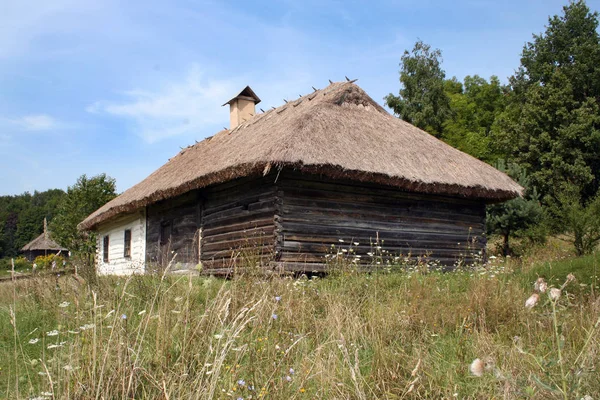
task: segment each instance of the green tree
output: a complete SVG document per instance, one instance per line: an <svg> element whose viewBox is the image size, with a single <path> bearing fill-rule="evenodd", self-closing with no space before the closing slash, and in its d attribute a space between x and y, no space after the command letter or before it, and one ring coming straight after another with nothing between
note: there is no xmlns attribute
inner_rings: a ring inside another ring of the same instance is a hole
<svg viewBox="0 0 600 400"><path fill-rule="evenodd" d="M498 169L505 172L526 189L524 196L501 203L488 206L487 211L486 227L488 234L498 234L502 236L503 240L502 252L504 256L511 255L510 238L525 236L529 230L541 222L543 214L543 210L536 190L531 184L529 177L525 170L517 164L509 163L507 168L501 159L497 165Z"/></svg>
<svg viewBox="0 0 600 400"><path fill-rule="evenodd" d="M78 231L77 225L93 212L109 201L116 197L116 181L104 174L89 178L85 175L80 176L74 185L68 188L66 196L59 205L57 213L50 226L53 239L63 246L67 248L88 267L92 267L96 246L96 236L92 233Z"/></svg>
<svg viewBox="0 0 600 400"><path fill-rule="evenodd" d="M584 1L574 1L563 8L563 15L550 18L545 33L533 36L533 41L526 44L522 52L521 65L516 74L510 78L510 88L508 106L494 127L494 143L505 156L526 168L530 173L532 184L538 188L548 205L558 197L557 190L565 180L581 187L584 201L597 192L600 173L600 37L598 33L598 12L591 12Z"/></svg>
<svg viewBox="0 0 600 400"><path fill-rule="evenodd" d="M600 241L600 192L586 201L582 199L580 188L574 184L564 184L557 196L557 201L550 205L548 208L554 231L561 233L566 232L572 235L572 241L577 255L579 256L591 253L597 246Z"/></svg>
<svg viewBox="0 0 600 400"><path fill-rule="evenodd" d="M450 114L450 100L444 89L445 73L441 67L442 54L439 49L432 50L429 45L419 40L415 44L411 52L405 51L401 59L400 79L401 87L398 96L390 94L385 97L386 104L402 119L438 137L442 131L443 124Z"/></svg>
<svg viewBox="0 0 600 400"><path fill-rule="evenodd" d="M491 140L491 129L498 115L504 111L505 105L505 97L503 88L497 76L492 76L489 82L478 76L478 75L465 77L464 84L454 78L445 82L445 90L450 99L451 116L444 122L442 139L446 142L456 148L484 161L492 163L497 161L499 155L492 151Z"/></svg>
<svg viewBox="0 0 600 400"><path fill-rule="evenodd" d="M49 221L51 221L56 211L57 206L61 199L66 194L61 189L52 189L47 191L41 192L35 191L33 195L27 192L19 195L11 196L0 196L0 258L16 256L24 245L39 235L43 230L43 221L45 217Z"/></svg>

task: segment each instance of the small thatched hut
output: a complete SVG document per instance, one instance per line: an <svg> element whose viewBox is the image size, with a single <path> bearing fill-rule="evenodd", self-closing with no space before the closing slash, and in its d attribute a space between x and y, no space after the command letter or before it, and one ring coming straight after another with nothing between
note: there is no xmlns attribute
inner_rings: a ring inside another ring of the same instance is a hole
<svg viewBox="0 0 600 400"><path fill-rule="evenodd" d="M45 229L43 233L24 246L21 250L24 256L28 261L33 262L36 257L54 254L59 254L64 257L68 257L68 250L58 244L50 238L50 233Z"/></svg>
<svg viewBox="0 0 600 400"><path fill-rule="evenodd" d="M235 264L237 256L247 250L258 251L270 262L265 265L291 270L321 270L326 268L326 255L338 250L357 255L356 262L367 260L375 250L387 250L387 254L419 256L426 255L446 265L462 260L469 261L485 247L484 226L486 204L504 201L520 195L522 188L507 176L490 166L446 144L425 132L391 115L352 82L339 82L263 113L254 114L254 105L260 101L249 86L227 103L231 108L231 127L185 149L145 179L93 213L80 224L80 228L99 232L99 271L124 273L143 270L144 266L163 263L172 257L184 269L201 263L204 271L211 273L229 273Z"/></svg>

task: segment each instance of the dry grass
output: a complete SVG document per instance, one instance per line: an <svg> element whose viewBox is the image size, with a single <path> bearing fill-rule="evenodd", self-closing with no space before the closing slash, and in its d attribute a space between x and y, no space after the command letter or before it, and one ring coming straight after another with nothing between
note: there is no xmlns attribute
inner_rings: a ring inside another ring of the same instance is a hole
<svg viewBox="0 0 600 400"><path fill-rule="evenodd" d="M578 398L600 392L597 374L600 346L597 330L600 313L600 302L590 290L571 292L568 285L555 306L545 297L530 311L523 304L532 291L530 281L523 282L524 273L500 266L454 273L411 271L359 275L342 271L323 279L263 278L247 275L228 281L200 277L146 276L101 279L94 289L70 277L41 279L5 284L0 289L0 397L13 398L101 399L120 398L207 399L218 398L269 399L338 398L364 399L453 398ZM486 361L488 368L480 378L469 373L469 366L476 357Z"/></svg>

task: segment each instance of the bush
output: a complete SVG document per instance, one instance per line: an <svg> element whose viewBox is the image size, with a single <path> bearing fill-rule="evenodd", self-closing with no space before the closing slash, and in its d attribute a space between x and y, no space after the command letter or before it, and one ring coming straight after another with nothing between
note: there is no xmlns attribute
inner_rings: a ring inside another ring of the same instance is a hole
<svg viewBox="0 0 600 400"><path fill-rule="evenodd" d="M549 211L552 216L554 228L556 232L564 232L571 233L573 237L572 241L578 256L592 253L595 249L600 241L600 192L595 196L587 201L583 201L578 187L571 185L565 185L562 191L557 197L557 201L549 207Z"/></svg>
<svg viewBox="0 0 600 400"><path fill-rule="evenodd" d="M31 267L31 263L24 257L20 256L21 257L14 258L15 271L16 270L22 270L27 269ZM11 258L4 258L0 260L0 270L11 270L12 268Z"/></svg>
<svg viewBox="0 0 600 400"><path fill-rule="evenodd" d="M55 262L55 268L61 268L65 259L59 255L51 254L46 256L39 256L34 260L34 264L36 264L38 269L48 269L52 268L53 262Z"/></svg>

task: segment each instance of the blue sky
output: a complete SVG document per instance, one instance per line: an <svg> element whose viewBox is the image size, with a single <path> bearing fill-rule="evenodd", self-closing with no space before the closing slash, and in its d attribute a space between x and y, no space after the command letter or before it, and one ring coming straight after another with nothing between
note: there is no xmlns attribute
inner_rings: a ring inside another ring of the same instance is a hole
<svg viewBox="0 0 600 400"><path fill-rule="evenodd" d="M519 56L524 43L543 30L549 15L559 14L566 0L466 0L444 1L423 0L355 1L280 0L271 2L231 1L170 1L0 0L0 195L68 187L82 174L93 175L104 172L117 179L118 191L124 191L162 165L183 147L209 136L229 124L228 108L220 106L248 83L263 101L259 106L266 109L328 84L328 79L358 78L358 84L380 103L385 95L399 89L398 75L400 55L419 38L442 51L447 76L496 75L504 82L519 64ZM587 2L592 9L600 9L600 0Z"/></svg>

